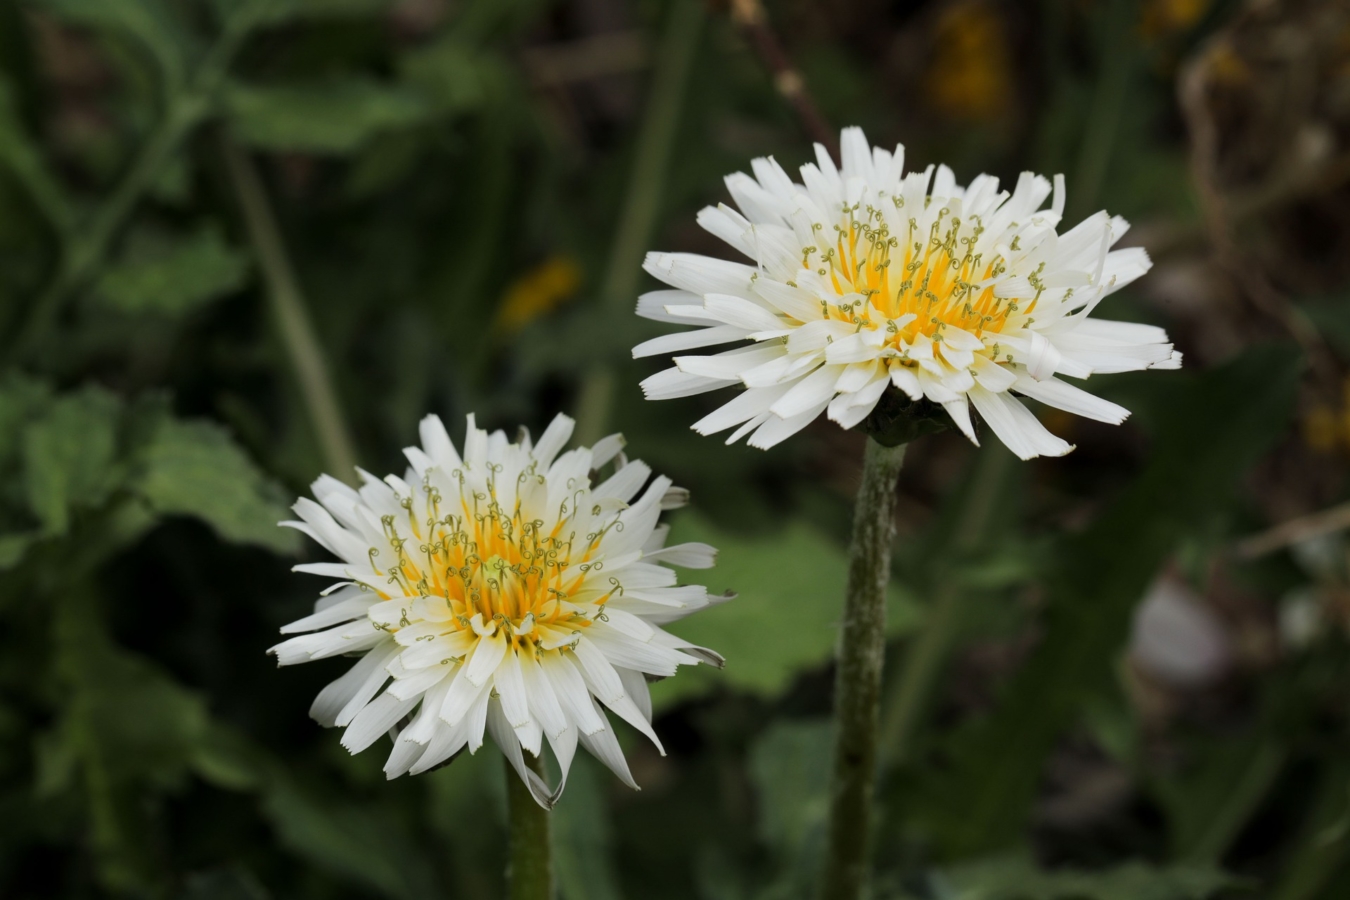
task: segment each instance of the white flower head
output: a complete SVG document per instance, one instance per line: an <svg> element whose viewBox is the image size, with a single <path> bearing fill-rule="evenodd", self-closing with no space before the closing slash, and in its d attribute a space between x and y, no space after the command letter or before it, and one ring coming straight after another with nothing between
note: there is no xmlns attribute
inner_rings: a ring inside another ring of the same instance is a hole
<svg viewBox="0 0 1350 900"><path fill-rule="evenodd" d="M651 727L652 709L646 678L671 676L681 664L722 664L716 654L683 641L659 627L721 600L701 586L680 585L673 567L709 568L717 551L703 543L663 546L669 527L657 523L662 510L682 505L688 494L641 462L624 458L622 436L613 435L588 448L560 452L571 436L573 420L558 415L536 443L479 430L470 414L462 457L436 415L420 423L422 446L404 450L410 466L404 477L375 478L362 470L359 491L325 475L312 485L317 502L302 498L293 506L302 521L281 523L306 533L342 561L298 565L294 570L339 579L317 602L313 614L283 627L283 634L309 632L271 648L281 666L354 653L362 659L317 696L310 713L321 725L346 727L342 745L355 754L388 733L394 747L384 768L388 778L427 771L466 749L475 753L489 732L541 805L551 806L561 793L578 741L632 787L636 788L604 707L662 746ZM554 790L526 766L523 751L539 756L546 738L563 772ZM613 474L594 486L591 474L613 462Z"/></svg>
<svg viewBox="0 0 1350 900"><path fill-rule="evenodd" d="M1089 418L1119 424L1129 411L1057 378L1179 366L1181 358L1158 327L1090 318L1100 300L1143 275L1152 265L1143 248L1111 250L1129 225L1100 211L1064 233L1058 233L1065 198L1063 182L1023 172L1011 193L999 190L999 179L981 174L963 189L946 166L903 175L903 149L870 148L860 128L842 131L840 169L817 143L817 163L801 166L801 183L795 183L772 158L752 161L754 177L738 172L725 179L739 212L725 205L700 211L699 224L753 261L752 265L690 254L650 253L644 268L672 288L642 295L636 311L647 319L703 327L650 340L634 349L635 358L749 340L754 343L709 356L675 356L674 365L641 383L648 399L675 398L738 384L746 390L692 427L706 435L734 428L729 444L748 434L750 445L768 449L803 428L823 412L846 429L864 421L890 385L912 398L940 403L963 433L978 444L970 415L971 403L997 437L1022 459L1066 454L1073 447L1047 431L1013 393Z"/></svg>

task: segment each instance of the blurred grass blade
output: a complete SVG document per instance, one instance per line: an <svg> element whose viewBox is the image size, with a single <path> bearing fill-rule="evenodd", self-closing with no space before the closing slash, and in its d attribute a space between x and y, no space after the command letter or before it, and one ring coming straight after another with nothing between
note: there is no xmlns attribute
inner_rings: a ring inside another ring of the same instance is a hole
<svg viewBox="0 0 1350 900"><path fill-rule="evenodd" d="M248 156L227 136L222 134L221 146L252 244L266 283L266 290L281 340L296 376L315 435L329 473L342 480L353 480L356 463L354 444L323 353L262 181Z"/></svg>
<svg viewBox="0 0 1350 900"><path fill-rule="evenodd" d="M673 0L666 24L624 200L609 254L598 302L601 316L631 316L642 271L641 264L653 238L664 185L667 181L676 130L705 15L702 0ZM616 385L612 364L618 348L603 345L599 359L585 375L577 397L577 441L583 444L593 444L606 430Z"/></svg>
<svg viewBox="0 0 1350 900"><path fill-rule="evenodd" d="M1273 900L1312 900L1319 897L1330 898L1344 896L1342 892L1327 888L1343 867L1350 852L1350 765L1341 760L1326 769L1316 792L1313 808L1294 842L1293 856L1285 867L1282 877L1270 895Z"/></svg>

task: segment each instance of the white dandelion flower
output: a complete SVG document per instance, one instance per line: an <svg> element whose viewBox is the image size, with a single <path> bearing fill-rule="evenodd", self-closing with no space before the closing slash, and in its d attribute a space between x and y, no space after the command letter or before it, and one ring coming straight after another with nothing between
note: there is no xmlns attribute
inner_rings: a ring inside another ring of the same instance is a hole
<svg viewBox="0 0 1350 900"><path fill-rule="evenodd" d="M657 524L660 511L682 505L688 494L642 463L622 456L623 437L613 434L590 447L561 452L573 430L573 420L559 415L535 443L477 429L470 414L462 457L436 415L421 421L421 446L404 450L410 466L404 477L375 478L362 470L359 491L325 475L312 485L317 502L301 498L293 508L302 521L281 523L304 532L342 561L297 565L294 570L335 579L309 615L282 628L284 634L307 632L271 648L281 666L341 655L361 655L358 663L318 694L310 713L321 725L345 727L342 745L355 754L389 733L394 745L384 769L389 778L426 771L465 749L475 753L489 732L541 805L551 806L561 793L578 742L635 788L606 708L657 744L647 679L674 675L678 666L702 662L721 666L721 657L667 633L660 626L724 599L697 585L680 585L672 566L695 569L712 567L716 550L698 542L664 547L668 526ZM562 780L554 790L527 766L523 751L538 756L546 738L560 766ZM591 474L613 461L613 474L593 486Z"/></svg>
<svg viewBox="0 0 1350 900"><path fill-rule="evenodd" d="M816 144L817 163L802 166L799 185L771 158L752 161L754 176L734 173L725 182L740 212L725 205L700 211L699 224L754 262L749 264L690 254L650 253L644 268L673 289L644 294L637 314L661 322L702 327L650 340L633 349L635 358L750 340L754 343L711 355L676 355L674 365L641 383L649 400L679 397L739 384L745 391L692 426L703 435L733 429L728 444L748 434L752 445L767 449L803 428L823 412L846 429L863 422L889 387L943 406L959 430L976 443L971 404L998 438L1022 459L1066 454L1073 447L1046 430L1014 393L1087 418L1119 424L1129 411L1060 379L1151 368L1178 368L1181 359L1161 327L1089 318L1103 298L1143 275L1152 265L1143 248L1109 249L1126 233L1127 222L1102 212L1059 234L1065 195L1063 180L1023 173L1011 193L999 190L999 179L981 174L963 189L946 166L903 175L903 150L870 148L860 128L841 133L842 169Z"/></svg>

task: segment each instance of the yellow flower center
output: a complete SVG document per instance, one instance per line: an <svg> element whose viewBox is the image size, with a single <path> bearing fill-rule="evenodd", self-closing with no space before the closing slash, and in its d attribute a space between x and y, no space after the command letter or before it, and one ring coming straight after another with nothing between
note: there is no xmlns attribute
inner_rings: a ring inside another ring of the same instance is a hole
<svg viewBox="0 0 1350 900"><path fill-rule="evenodd" d="M608 526L581 538L566 526L574 520L566 512L550 532L543 532L543 521L523 519L519 502L510 516L500 506L491 487L487 494L475 493L461 508L461 514L442 514L440 492L433 487L424 487L427 497L424 516L414 511L412 498L401 498L414 532L406 537L398 532L394 515L383 517L382 524L390 549L370 548L371 565L386 584L373 586L384 600L396 597L443 597L460 629L472 629L474 616L481 615L483 624L507 625L513 641L530 639L538 625L588 627L592 621L562 603L575 595L588 572L603 567L603 561L591 561ZM603 607L611 595L605 592L591 601Z"/></svg>
<svg viewBox="0 0 1350 900"><path fill-rule="evenodd" d="M817 270L841 297L840 304L824 304L827 316L875 328L885 326L890 334L887 343L899 349L902 341L912 343L921 336L940 343L944 327L957 327L982 338L985 332L999 333L1008 325L1009 317L1019 312L1020 300L994 297L993 287L978 287L981 283L1006 271L1001 257L986 259L974 250L984 229L977 219L962 237L962 221L943 208L925 240L901 241L882 220L878 210L870 209L866 221L853 220L849 227L836 226L836 243L821 250L823 261ZM916 317L901 327L894 321L910 313ZM1035 298L1021 312L1030 315L1036 303ZM1036 286L1036 273L1030 279Z"/></svg>

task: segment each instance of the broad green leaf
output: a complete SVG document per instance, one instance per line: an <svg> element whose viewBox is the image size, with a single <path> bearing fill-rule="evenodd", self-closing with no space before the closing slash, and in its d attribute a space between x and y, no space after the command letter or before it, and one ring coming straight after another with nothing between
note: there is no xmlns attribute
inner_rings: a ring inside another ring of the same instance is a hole
<svg viewBox="0 0 1350 900"><path fill-rule="evenodd" d="M848 563L841 546L803 520L792 520L777 532L747 537L723 531L691 510L675 518L669 544L700 540L719 549L715 568L681 572L683 582L706 584L714 593L729 589L737 593L736 599L699 612L668 627L673 633L722 654L728 662L721 672L702 666L682 669L676 676L653 685L653 699L659 706L725 685L769 698L781 692L799 672L826 663L832 655L841 610ZM917 622L917 606L893 581L888 604L888 632L893 636L908 632Z"/></svg>
<svg viewBox="0 0 1350 900"><path fill-rule="evenodd" d="M11 568L21 561L29 547L41 536L40 532L33 531L0 535L0 571Z"/></svg>
<svg viewBox="0 0 1350 900"><path fill-rule="evenodd" d="M236 291L246 283L248 264L247 256L227 245L218 228L207 226L179 240L135 248L128 258L106 269L98 283L98 294L107 305L126 313L156 313L173 316L183 315L208 302Z"/></svg>
<svg viewBox="0 0 1350 900"><path fill-rule="evenodd" d="M1092 527L1065 540L1058 549L1059 569L1049 576L1044 632L1036 652L1016 676L993 715L962 735L955 748L954 765L923 784L930 824L936 825L949 853L1002 849L1016 840L1039 780L1044 757L1093 695L1111 684L1115 663L1128 636L1131 613L1156 574L1187 532L1204 526L1233 504L1236 482L1285 428L1302 361L1282 346L1249 351L1228 365L1196 375L1149 373L1150 382L1136 382L1156 433L1147 469Z"/></svg>
<svg viewBox="0 0 1350 900"><path fill-rule="evenodd" d="M384 86L358 77L321 83L262 87L234 84L226 91L225 100L233 132L243 142L262 149L337 154L352 153L380 132L417 124L428 118L429 106L419 95L398 87Z"/></svg>
<svg viewBox="0 0 1350 900"><path fill-rule="evenodd" d="M225 539L264 546L282 553L294 553L297 542L292 531L277 527L277 522L288 515L279 493L224 430L211 422L164 419L141 456L139 473L133 487L159 514L196 516L209 524Z"/></svg>
<svg viewBox="0 0 1350 900"><path fill-rule="evenodd" d="M27 424L37 419L51 401L51 388L46 383L17 373L11 373L0 379L0 471L19 461L22 452L24 431Z"/></svg>
<svg viewBox="0 0 1350 900"><path fill-rule="evenodd" d="M401 75L406 82L419 88L434 101L439 109L446 112L463 112L480 106L487 100L493 84L504 77L505 70L501 60L451 34L426 46L408 52L401 60Z"/></svg>
<svg viewBox="0 0 1350 900"><path fill-rule="evenodd" d="M68 21L87 27L126 35L137 41L154 58L166 80L175 84L183 81L185 52L191 47L190 38L166 0L39 0L32 0L34 5Z"/></svg>
<svg viewBox="0 0 1350 900"><path fill-rule="evenodd" d="M972 863L951 871L939 879L945 890L942 896L955 900L1204 900L1237 883L1231 875L1210 866L1179 866L1161 867L1135 862L1097 872L1077 871L1043 871L1027 860L1015 858Z"/></svg>
<svg viewBox="0 0 1350 900"><path fill-rule="evenodd" d="M24 470L29 506L47 534L58 535L68 531L72 512L99 506L122 479L123 470L117 461L117 430L122 407L117 398L102 389L91 387L57 399L41 418L29 425L23 433Z"/></svg>

